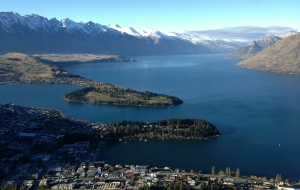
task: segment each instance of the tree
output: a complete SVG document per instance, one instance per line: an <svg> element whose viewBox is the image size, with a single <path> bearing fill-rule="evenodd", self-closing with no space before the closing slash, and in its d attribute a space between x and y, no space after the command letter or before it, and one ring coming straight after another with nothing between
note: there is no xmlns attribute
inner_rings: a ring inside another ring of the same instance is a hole
<svg viewBox="0 0 300 190"><path fill-rule="evenodd" d="M285 179L284 182L284 183L289 184L289 179Z"/></svg>
<svg viewBox="0 0 300 190"><path fill-rule="evenodd" d="M222 170L220 170L218 174L221 176L224 176L224 171Z"/></svg>
<svg viewBox="0 0 300 190"><path fill-rule="evenodd" d="M167 190L173 190L174 189L172 185L168 185L167 188Z"/></svg>
<svg viewBox="0 0 300 190"><path fill-rule="evenodd" d="M215 175L215 166L213 166L212 169L212 175Z"/></svg>
<svg viewBox="0 0 300 190"><path fill-rule="evenodd" d="M8 185L4 180L1 186L1 190L17 190L18 189L17 184L16 186L13 182L11 185Z"/></svg>
<svg viewBox="0 0 300 190"><path fill-rule="evenodd" d="M240 172L239 168L237 168L236 175L237 178L241 177L240 176Z"/></svg>
<svg viewBox="0 0 300 190"><path fill-rule="evenodd" d="M229 178L231 174L230 167L229 167L227 168L226 169L226 176L229 176Z"/></svg>
<svg viewBox="0 0 300 190"><path fill-rule="evenodd" d="M276 183L280 183L282 180L281 174L277 174L275 180Z"/></svg>
<svg viewBox="0 0 300 190"><path fill-rule="evenodd" d="M205 184L203 180L200 185L200 190L205 190Z"/></svg>
<svg viewBox="0 0 300 190"><path fill-rule="evenodd" d="M184 186L181 184L179 188L179 190L184 190Z"/></svg>
<svg viewBox="0 0 300 190"><path fill-rule="evenodd" d="M110 172L113 172L115 169L112 165L109 169Z"/></svg>
<svg viewBox="0 0 300 190"><path fill-rule="evenodd" d="M43 185L39 185L38 188L38 190L47 190L47 187L44 183Z"/></svg>

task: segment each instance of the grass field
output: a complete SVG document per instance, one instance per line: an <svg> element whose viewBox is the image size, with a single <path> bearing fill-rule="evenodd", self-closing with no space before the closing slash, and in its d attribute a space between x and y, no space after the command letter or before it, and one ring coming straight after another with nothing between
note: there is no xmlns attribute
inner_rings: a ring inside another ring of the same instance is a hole
<svg viewBox="0 0 300 190"><path fill-rule="evenodd" d="M25 54L17 53L11 53L0 56L0 68L2 71L0 74L8 76L17 74L21 74L25 76L32 77L52 77L52 73L59 69L58 68L53 66L48 65L43 63L31 56Z"/></svg>

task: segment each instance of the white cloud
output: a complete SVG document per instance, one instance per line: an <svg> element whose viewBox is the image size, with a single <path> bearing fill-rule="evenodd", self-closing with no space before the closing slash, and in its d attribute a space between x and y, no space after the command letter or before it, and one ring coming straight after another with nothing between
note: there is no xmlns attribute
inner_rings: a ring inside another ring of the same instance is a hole
<svg viewBox="0 0 300 190"><path fill-rule="evenodd" d="M287 33L292 30L294 30L293 28L289 27L273 26L267 27L247 26L242 26L238 27L230 27L222 29L209 30L191 31L187 31L187 34L188 33L201 36L208 36L212 38L219 39L239 40L240 41L250 41L259 39L267 35L268 34L274 34L272 35L278 34L282 34Z"/></svg>

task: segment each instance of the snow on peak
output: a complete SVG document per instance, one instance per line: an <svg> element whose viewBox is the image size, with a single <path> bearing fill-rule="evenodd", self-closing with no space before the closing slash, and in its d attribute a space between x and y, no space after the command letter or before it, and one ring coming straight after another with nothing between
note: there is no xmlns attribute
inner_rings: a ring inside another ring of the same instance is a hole
<svg viewBox="0 0 300 190"><path fill-rule="evenodd" d="M110 28L116 30L122 33L123 34L125 33L126 34L137 37L142 37L144 36L143 33L141 33L135 29L131 27L122 27L119 25L118 24L114 25L111 24L107 26Z"/></svg>
<svg viewBox="0 0 300 190"><path fill-rule="evenodd" d="M116 30L122 33L123 34L125 34L141 38L150 38L157 42L161 39L178 39L190 42L194 44L206 44L211 41L216 41L216 40L203 36L199 36L191 35L186 33L166 32L162 32L157 30L151 29L138 29L130 27L121 27L121 26L117 24L115 25L111 24L107 26L112 29Z"/></svg>
<svg viewBox="0 0 300 190"><path fill-rule="evenodd" d="M64 18L66 19L61 20L62 27L67 29L68 31L72 32L76 31L80 31L84 33L90 34L94 34L94 35L99 33L105 31L105 29L102 25L94 23L90 21L86 23L82 22L75 22L72 20L68 18Z"/></svg>
<svg viewBox="0 0 300 190"><path fill-rule="evenodd" d="M279 37L283 38L291 36L298 34L300 34L300 31L292 30L293 31L289 31L289 32L284 34L278 35Z"/></svg>
<svg viewBox="0 0 300 190"><path fill-rule="evenodd" d="M117 24L113 25L109 25L105 26L97 23L94 23L90 21L85 23L83 22L76 22L68 18L63 19L60 21L55 18L48 20L47 18L34 14L27 15L21 16L17 13L11 12L0 12L0 23L3 29L7 31L13 31L11 26L15 23L20 24L36 31L43 30L49 33L60 30L62 28L67 31L72 33L77 31L91 35L97 35L104 32L113 35L117 35L124 34L132 36L139 38L149 38L155 41L156 44L160 40L166 39L173 40L182 40L196 44L206 44L212 42L217 42L217 40L209 38L210 37L191 35L193 34L170 32L164 32L152 29L138 29L130 27L123 27Z"/></svg>

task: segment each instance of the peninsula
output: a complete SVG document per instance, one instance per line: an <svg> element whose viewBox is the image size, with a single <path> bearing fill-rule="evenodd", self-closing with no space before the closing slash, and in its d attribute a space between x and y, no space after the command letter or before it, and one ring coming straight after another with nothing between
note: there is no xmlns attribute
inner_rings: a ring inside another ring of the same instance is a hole
<svg viewBox="0 0 300 190"><path fill-rule="evenodd" d="M86 62L112 62L133 61L135 60L113 55L73 54L50 54L34 55L34 56L18 53L8 53L0 57L0 84L68 84L83 86L86 88L69 93L64 96L65 101L79 102L116 105L131 106L143 106L158 107L175 106L183 103L183 101L176 97L145 91L147 92L141 92L131 89L118 87L111 84L94 81L80 76L69 73L61 67L67 64L78 64Z"/></svg>
<svg viewBox="0 0 300 190"><path fill-rule="evenodd" d="M221 134L218 129L214 125L207 121L202 119L197 119L181 118L183 119L175 118L172 118L164 120L159 120L155 122L146 123L142 122L122 121L117 124L111 123L112 131L108 131L105 134L106 137L121 138L137 138L141 139L154 138L165 139L163 138L172 139L203 139L220 136Z"/></svg>
<svg viewBox="0 0 300 190"><path fill-rule="evenodd" d="M117 55L113 55L93 54L33 54L32 56L37 59L50 65L55 65L53 66L61 67L72 64L79 63L91 63L110 62L136 62L134 61L136 60Z"/></svg>

